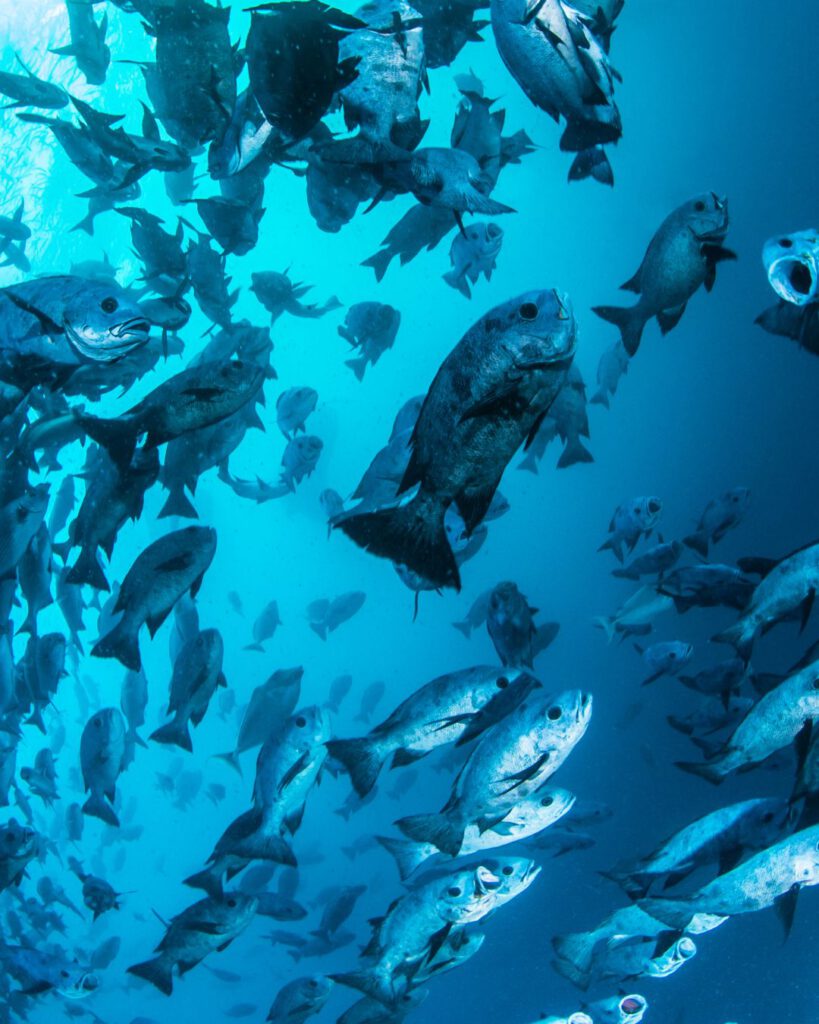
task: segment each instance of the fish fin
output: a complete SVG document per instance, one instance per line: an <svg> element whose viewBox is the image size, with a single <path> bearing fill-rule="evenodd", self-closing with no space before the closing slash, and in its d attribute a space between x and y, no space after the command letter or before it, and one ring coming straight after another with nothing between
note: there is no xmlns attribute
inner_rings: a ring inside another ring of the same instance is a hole
<svg viewBox="0 0 819 1024"><path fill-rule="evenodd" d="M173 989L173 960L163 955L142 963L137 964L127 968L127 972L148 981L166 995L171 996Z"/></svg>
<svg viewBox="0 0 819 1024"><path fill-rule="evenodd" d="M662 885L662 890L665 891L676 886L687 878L691 872L691 868L687 870L681 870L669 873L665 878Z"/></svg>
<svg viewBox="0 0 819 1024"><path fill-rule="evenodd" d="M674 764L682 770L690 774L697 775L715 785L721 784L724 780L725 776L717 770L713 764L697 762L688 762L678 761Z"/></svg>
<svg viewBox="0 0 819 1024"><path fill-rule="evenodd" d="M396 507L367 512L345 514L333 521L333 526L340 529L362 548L406 566L439 587L453 587L460 591L460 573L448 540L444 524L445 507L438 501L419 492L413 499Z"/></svg>
<svg viewBox="0 0 819 1024"><path fill-rule="evenodd" d="M659 898L650 899L640 900L637 905L646 913L657 920L677 930L682 931L688 927L695 911L685 900L671 900Z"/></svg>
<svg viewBox="0 0 819 1024"><path fill-rule="evenodd" d="M168 608L159 612L155 615L146 617L145 623L149 631L151 637L153 638L166 620L172 609ZM160 566L157 571L162 571Z"/></svg>
<svg viewBox="0 0 819 1024"><path fill-rule="evenodd" d="M381 749L368 737L329 741L326 745L329 755L343 765L357 794L361 797L367 796L375 785L385 759Z"/></svg>
<svg viewBox="0 0 819 1024"><path fill-rule="evenodd" d="M358 971L335 974L331 974L327 976L330 980L347 987L355 989L387 1006L391 1006L394 1001L393 992L383 984L379 975L371 968Z"/></svg>
<svg viewBox="0 0 819 1024"><path fill-rule="evenodd" d="M221 862L217 862L183 880L183 884L190 887L200 889L208 893L213 898L220 901L223 897L224 891L222 882L223 870Z"/></svg>
<svg viewBox="0 0 819 1024"><path fill-rule="evenodd" d="M460 422L480 416L493 416L508 410L509 405L518 395L520 380L518 379L504 381L483 398L469 406L461 413Z"/></svg>
<svg viewBox="0 0 819 1024"><path fill-rule="evenodd" d="M114 462L121 466L128 466L133 456L136 443L136 434L131 423L123 419L104 419L92 416L75 410L74 415L86 434L107 450Z"/></svg>
<svg viewBox="0 0 819 1024"><path fill-rule="evenodd" d="M701 530L683 538L683 544L700 554L703 558L707 558L709 546L709 539L707 531Z"/></svg>
<svg viewBox="0 0 819 1024"><path fill-rule="evenodd" d="M91 547L83 547L75 564L69 571L66 577L66 583L76 585L83 584L88 585L98 590L110 591L110 587L100 564L95 550Z"/></svg>
<svg viewBox="0 0 819 1024"><path fill-rule="evenodd" d="M92 656L103 658L116 658L127 668L138 672L141 668L141 660L138 641L138 634L130 625L124 617L108 634L98 640L91 652Z"/></svg>
<svg viewBox="0 0 819 1024"><path fill-rule="evenodd" d="M783 927L785 942L789 938L793 924L797 907L799 893L800 889L798 885L793 885L784 893L779 896L774 902L774 909Z"/></svg>
<svg viewBox="0 0 819 1024"><path fill-rule="evenodd" d="M568 173L569 182L591 178L601 184L614 186L614 173L607 155L603 149L595 146L581 151L575 156Z"/></svg>
<svg viewBox="0 0 819 1024"><path fill-rule="evenodd" d="M95 817L114 827L119 827L120 823L118 818L110 804L107 802L102 794L96 794L92 793L82 807L82 811L87 815Z"/></svg>
<svg viewBox="0 0 819 1024"><path fill-rule="evenodd" d="M174 745L192 753L193 749L188 724L185 719L175 718L151 733L150 739L163 744Z"/></svg>
<svg viewBox="0 0 819 1024"><path fill-rule="evenodd" d="M686 304L685 303L673 309L659 312L656 317L663 336L667 335L679 322L686 309Z"/></svg>
<svg viewBox="0 0 819 1024"><path fill-rule="evenodd" d="M471 636L472 628L471 623L467 620L459 622L453 622L452 626L458 630L467 639Z"/></svg>
<svg viewBox="0 0 819 1024"><path fill-rule="evenodd" d="M500 481L500 477L481 489L468 492L461 492L455 499L456 506L464 521L467 536L471 536L476 527L482 522L490 507Z"/></svg>
<svg viewBox="0 0 819 1024"><path fill-rule="evenodd" d="M368 363L367 355L363 355L346 361L345 360L345 365L352 369L357 380L359 381L363 381Z"/></svg>
<svg viewBox="0 0 819 1024"><path fill-rule="evenodd" d="M584 446L578 437L574 436L569 441L559 459L557 464L557 468L565 468L580 463L590 463L594 462L593 456Z"/></svg>
<svg viewBox="0 0 819 1024"><path fill-rule="evenodd" d="M225 753L214 755L219 759L224 761L228 764L243 778L243 774L239 757L238 752L233 751Z"/></svg>
<svg viewBox="0 0 819 1024"><path fill-rule="evenodd" d="M198 519L198 514L195 508L185 493L184 487L171 489L165 503L159 513L157 518L164 518L173 515L194 519Z"/></svg>
<svg viewBox="0 0 819 1024"><path fill-rule="evenodd" d="M808 623L812 611L816 593L815 589L811 588L800 606L801 617L800 624L800 632L804 631Z"/></svg>
<svg viewBox="0 0 819 1024"><path fill-rule="evenodd" d="M797 778L801 776L812 744L814 730L813 723L813 719L807 719L802 727L797 734L794 740L794 749L797 763L796 768Z"/></svg>
<svg viewBox="0 0 819 1024"><path fill-rule="evenodd" d="M377 840L384 849L391 854L395 861L402 881L406 881L428 858L427 848L426 844L406 839L377 836Z"/></svg>
<svg viewBox="0 0 819 1024"><path fill-rule="evenodd" d="M737 559L737 567L744 573L750 575L756 575L763 579L780 564L780 560L755 556L746 556Z"/></svg>
<svg viewBox="0 0 819 1024"><path fill-rule="evenodd" d="M461 293L466 299L471 299L471 293L467 279L465 274L458 274L453 269L443 275L443 279L448 285Z"/></svg>
<svg viewBox="0 0 819 1024"><path fill-rule="evenodd" d="M374 271L377 282L382 280L394 255L389 248L383 248L374 254L373 256L362 262L362 266L366 266L371 267Z"/></svg>
<svg viewBox="0 0 819 1024"><path fill-rule="evenodd" d="M464 827L454 823L444 814L421 814L406 817L397 821L396 825L405 836L418 842L430 843L442 852L454 857L458 856L463 842Z"/></svg>
<svg viewBox="0 0 819 1024"><path fill-rule="evenodd" d="M423 751L419 752L411 750L407 748L401 747L394 752L391 762L391 769L412 765L427 756L430 751Z"/></svg>
<svg viewBox="0 0 819 1024"><path fill-rule="evenodd" d="M645 319L639 305L629 307L599 306L593 308L593 312L602 319L616 326L620 330L622 343L627 353L630 357L635 355L639 347L645 323Z"/></svg>

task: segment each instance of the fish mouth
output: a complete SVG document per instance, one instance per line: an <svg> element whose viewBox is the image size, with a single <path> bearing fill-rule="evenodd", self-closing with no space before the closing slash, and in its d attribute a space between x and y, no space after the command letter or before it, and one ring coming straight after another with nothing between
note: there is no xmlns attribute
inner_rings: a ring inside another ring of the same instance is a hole
<svg viewBox="0 0 819 1024"><path fill-rule="evenodd" d="M149 339L150 329L150 322L143 317L134 317L103 332L91 332L88 327L78 328L68 321L63 324L66 335L71 345L82 358L94 362L108 363L116 361L132 350L147 343Z"/></svg>
<svg viewBox="0 0 819 1024"><path fill-rule="evenodd" d="M587 693L581 693L577 709L577 722L588 721L592 713L593 699L591 694Z"/></svg>
<svg viewBox="0 0 819 1024"><path fill-rule="evenodd" d="M795 255L786 255L774 261L767 270L770 283L777 295L784 300L798 306L804 306L815 300L819 291L819 269L816 258L809 252Z"/></svg>

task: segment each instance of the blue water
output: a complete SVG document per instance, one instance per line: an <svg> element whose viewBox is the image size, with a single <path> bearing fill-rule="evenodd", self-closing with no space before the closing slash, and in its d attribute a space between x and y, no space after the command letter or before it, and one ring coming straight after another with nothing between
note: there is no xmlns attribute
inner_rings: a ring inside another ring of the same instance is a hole
<svg viewBox="0 0 819 1024"><path fill-rule="evenodd" d="M819 10L809 3L786 11L758 0L627 2L611 47L625 134L611 155L617 185L568 184L556 125L528 102L499 59L489 28L448 67L433 71L421 111L432 120L425 144L445 145L457 100L454 75L472 70L506 111L506 132L525 129L539 149L502 172L495 196L518 211L503 218L504 244L492 282L479 281L469 302L442 282L451 237L377 284L364 261L411 203L405 196L357 217L337 234L320 233L307 211L302 178L275 167L268 178L258 246L247 257L228 256L228 271L241 292L233 314L263 326L268 318L249 289L251 271L290 269L293 279L314 284L310 298L389 302L403 315L396 343L359 383L344 364L348 348L336 330L344 309L316 321L283 316L272 331L277 380L266 384L265 432L251 431L230 461L234 475L275 480L285 443L275 426L275 398L284 387L308 384L321 396L308 428L325 442L318 468L291 496L261 505L237 497L210 470L200 481L194 499L200 520L218 531L218 552L197 600L201 624L223 631L226 678L240 708L275 668L304 666L300 705L324 702L332 679L349 672L355 683L332 727L337 736L357 735L360 696L372 681L388 686L376 718L437 674L497 660L482 626L467 641L452 627L481 592L512 578L545 620L560 621L559 639L536 661L536 673L551 690L578 686L594 694L592 726L555 781L583 798L611 806L591 848L549 860L532 888L484 923L488 938L474 961L432 983L425 1003L409 1018L423 1024L523 1024L618 992L616 981L581 994L550 968L552 936L593 926L626 898L598 874L622 858L647 853L665 836L722 803L791 791L792 764L731 778L717 790L673 767L695 751L664 719L696 708L698 697L667 678L642 692L643 665L630 643L610 646L591 620L615 610L637 586L610 576L615 560L598 551L615 505L638 494L662 496L664 538L687 534L710 497L738 484L754 492L750 514L717 548L720 562L751 554L778 557L817 537L816 359L752 323L773 300L760 259L762 243L773 234L813 225L819 151L814 122L819 90L813 70ZM512 508L464 570L462 593L422 594L416 622L412 596L389 566L328 531L318 495L327 487L350 495L406 399L425 391L444 357L482 313L531 287L558 287L570 294L579 326L577 364L591 389L599 357L617 336L590 307L618 301L617 286L634 272L653 232L670 210L698 191L713 190L729 198L735 263L721 264L715 290L695 295L679 327L664 340L652 323L609 410L590 405L592 464L556 470L559 443L549 447L537 477L508 468L501 487ZM151 1021L178 1024L225 1019L237 1003L256 1006L247 1020L262 1021L280 985L301 974L350 970L368 935L367 921L403 892L389 855L377 848L350 860L341 850L364 836L388 832L395 818L440 806L452 776L422 762L413 787L397 801L386 794L399 773L382 780L377 798L346 821L336 812L351 792L347 778L326 773L312 795L294 846L301 862L297 898L307 907L327 885L366 884L352 922L358 941L327 958L294 964L284 947L268 941L271 927L306 932L317 926L321 907L293 926L259 918L225 951L177 982L170 1000L124 972L128 965L148 958L168 919L200 895L180 883L201 866L226 825L249 804L255 754L243 755L243 779L213 756L233 746L239 718L219 715L218 696L195 734L193 755L149 743L118 782L124 831L141 828L129 841L91 818L76 849L65 837L64 808L82 797L78 746L88 707L118 705L123 667L89 657L97 613L89 608L80 655L45 718L57 759L60 800L52 809L33 799L34 827L54 844L21 885L23 895L36 897L36 879L49 874L79 902L79 884L65 864L72 854L123 892L122 909L97 921L64 913L66 949L87 952L117 934L122 948L92 998L73 1005L50 993L28 1004L31 1022L55 1021L69 1010L106 1022ZM666 1024L810 1024L819 1017L815 981L816 893L806 890L788 944L772 912L744 916L701 938L697 957L672 978L625 983L651 1003L646 1020ZM7 111L2 122L0 212L9 215L24 198L32 274L67 272L74 262L108 256L124 285L140 275L124 218L104 212L92 237L67 230L85 214L85 180L42 127L21 124ZM46 52L67 40L66 10L54 0L0 4L1 70L13 71L15 51L39 74L139 127L144 86L135 62L151 54L138 18L106 4L113 60L104 87L89 87L70 62ZM715 609L659 618L654 638L694 643L696 668L724 656L707 639L734 620L732 610ZM156 519L165 496L159 485L148 494L142 518L123 527L107 575L121 580L138 552L176 522ZM140 647L150 690L145 736L163 722L171 667L167 623L152 641L143 633ZM323 643L307 625L307 604L351 590L367 592L364 609ZM783 671L816 633L802 637L786 624L758 645L754 668ZM172 207L157 172L143 178L140 205L161 215L172 231L180 214L200 226L193 207ZM172 356L123 397L106 397L93 412L119 413L184 365ZM255 615L275 598L284 622L263 654L246 651ZM183 358L201 349L210 323L193 304ZM29 765L45 740L25 727L16 764ZM355 995L338 985L319 1020L335 1020ZM41 614L40 632L66 629L56 603ZM232 4L231 38L245 38L250 17ZM85 452L77 445L62 454L65 473L79 472ZM158 773L170 774L188 799L159 790ZM205 794L212 782L227 789L217 806ZM4 267L0 288L27 276ZM221 981L209 966L236 973L241 980ZM229 591L240 594L244 616L231 608ZM196 195L217 194L204 176ZM2 909L17 905L6 891Z"/></svg>

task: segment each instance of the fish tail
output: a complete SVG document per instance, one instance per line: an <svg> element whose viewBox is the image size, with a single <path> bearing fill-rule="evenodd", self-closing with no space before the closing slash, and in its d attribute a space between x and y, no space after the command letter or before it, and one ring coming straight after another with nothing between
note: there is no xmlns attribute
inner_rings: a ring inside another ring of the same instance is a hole
<svg viewBox="0 0 819 1024"><path fill-rule="evenodd" d="M133 455L136 444L136 434L130 422L119 419L108 419L96 417L82 412L75 411L74 415L85 433L104 448L117 465L128 465Z"/></svg>
<svg viewBox="0 0 819 1024"><path fill-rule="evenodd" d="M620 331L623 345L629 356L633 356L638 350L646 321L639 304L631 307L599 306L593 308L593 312L606 321L618 327Z"/></svg>
<svg viewBox="0 0 819 1024"><path fill-rule="evenodd" d="M585 932L562 935L557 935L551 941L557 957L554 965L558 972L583 989L588 988L593 946Z"/></svg>
<svg viewBox="0 0 819 1024"><path fill-rule="evenodd" d="M326 744L329 755L342 764L349 776L354 789L360 797L364 797L370 793L375 785L386 758L384 751L368 737L356 738L358 739L332 740Z"/></svg>
<svg viewBox="0 0 819 1024"><path fill-rule="evenodd" d="M610 401L609 396L605 389L601 388L590 398L590 404L596 404L603 405L606 409L610 409Z"/></svg>
<svg viewBox="0 0 819 1024"><path fill-rule="evenodd" d="M593 147L582 151L577 154L569 170L568 179L571 182L590 178L602 184L614 186L614 174L609 160L604 150L600 147Z"/></svg>
<svg viewBox="0 0 819 1024"><path fill-rule="evenodd" d="M694 911L688 903L682 900L669 900L658 898L651 898L638 901L638 906L646 913L652 917L676 929L683 931L689 926Z"/></svg>
<svg viewBox="0 0 819 1024"><path fill-rule="evenodd" d="M328 975L331 980L337 983L356 990L389 1007L393 1005L395 1001L391 986L385 984L385 979L375 969L364 969L364 970Z"/></svg>
<svg viewBox="0 0 819 1024"><path fill-rule="evenodd" d="M593 624L598 628L602 629L606 634L608 642L612 643L616 635L615 620L609 617L601 616L593 619Z"/></svg>
<svg viewBox="0 0 819 1024"><path fill-rule="evenodd" d="M148 981L167 996L171 996L173 989L173 973L174 961L167 956L163 955L151 960L128 967L127 972Z"/></svg>
<svg viewBox="0 0 819 1024"><path fill-rule="evenodd" d="M119 827L120 823L118 818L112 807L107 801L101 793L92 793L81 809L84 814L95 817L114 827Z"/></svg>
<svg viewBox="0 0 819 1024"><path fill-rule="evenodd" d="M362 548L406 566L436 586L460 588L460 575L444 526L445 505L432 496L419 492L413 499L392 507L369 512L352 512L335 519L333 526L340 529Z"/></svg>
<svg viewBox="0 0 819 1024"><path fill-rule="evenodd" d="M96 550L92 547L82 547L76 562L67 575L66 582L70 584L84 584L99 590L110 591L110 587L98 560Z"/></svg>
<svg viewBox="0 0 819 1024"><path fill-rule="evenodd" d="M452 626L460 632L467 639L471 636L472 628L471 623L467 620L457 622L453 622Z"/></svg>
<svg viewBox="0 0 819 1024"><path fill-rule="evenodd" d="M578 437L572 437L567 444L557 463L557 468L566 468L578 463L590 463L594 461L592 454L585 448Z"/></svg>
<svg viewBox="0 0 819 1024"><path fill-rule="evenodd" d="M376 836L377 842L393 856L402 881L406 881L430 856L426 848L426 844L409 840L390 837Z"/></svg>
<svg viewBox="0 0 819 1024"><path fill-rule="evenodd" d="M138 641L138 635L132 626L128 618L123 618L113 629L96 643L92 650L92 656L103 658L116 658L127 668L137 672L141 670L141 659Z"/></svg>
<svg viewBox="0 0 819 1024"><path fill-rule="evenodd" d="M724 781L725 777L714 764L698 762L689 762L677 761L675 766L688 773L696 775L715 785L719 785Z"/></svg>
<svg viewBox="0 0 819 1024"><path fill-rule="evenodd" d="M539 460L534 450L530 448L530 449L518 465L517 468L531 473L537 475L538 471Z"/></svg>
<svg viewBox="0 0 819 1024"><path fill-rule="evenodd" d="M222 877L224 872L221 862L217 862L185 879L183 883L187 886L203 890L215 899L222 900L224 893Z"/></svg>
<svg viewBox="0 0 819 1024"><path fill-rule="evenodd" d="M453 821L447 814L424 814L408 816L397 821L396 825L405 836L417 842L430 843L442 852L453 857L457 857L463 844L464 828L463 824Z"/></svg>
<svg viewBox="0 0 819 1024"><path fill-rule="evenodd" d="M198 519L198 514L195 508L184 492L184 487L172 488L165 503L159 513L158 518L164 518L173 515L193 519Z"/></svg>
<svg viewBox="0 0 819 1024"><path fill-rule="evenodd" d="M363 381L368 362L366 356L362 355L362 356L345 361L345 365L352 369L358 381Z"/></svg>
<svg viewBox="0 0 819 1024"><path fill-rule="evenodd" d="M462 273L456 273L454 269L443 275L443 281L461 293L465 298L470 299L471 295L470 289L466 279L466 275Z"/></svg>
<svg viewBox="0 0 819 1024"><path fill-rule="evenodd" d="M193 749L187 721L182 718L175 718L151 733L150 739L156 742L169 745L173 745L192 753Z"/></svg>
<svg viewBox="0 0 819 1024"><path fill-rule="evenodd" d="M704 531L698 531L683 538L683 544L694 550L703 557L707 557L709 545L708 540L708 534Z"/></svg>
<svg viewBox="0 0 819 1024"><path fill-rule="evenodd" d="M383 279L392 259L393 254L389 248L383 248L367 259L362 262L362 266L371 267L374 271L377 282L379 282Z"/></svg>
<svg viewBox="0 0 819 1024"><path fill-rule="evenodd" d="M749 627L746 619L742 619L712 637L712 643L726 643L734 646L739 656L745 661L749 660L756 631Z"/></svg>
<svg viewBox="0 0 819 1024"><path fill-rule="evenodd" d="M219 759L224 761L228 764L238 773L241 778L243 774L238 754L239 753L235 751L214 755Z"/></svg>

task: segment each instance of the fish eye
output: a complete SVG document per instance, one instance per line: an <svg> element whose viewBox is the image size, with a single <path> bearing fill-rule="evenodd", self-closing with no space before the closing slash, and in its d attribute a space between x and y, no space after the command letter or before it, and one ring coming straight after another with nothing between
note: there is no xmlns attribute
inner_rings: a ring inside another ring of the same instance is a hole
<svg viewBox="0 0 819 1024"><path fill-rule="evenodd" d="M779 240L779 246L782 248L788 249L792 248L793 244L792 240L786 237Z"/></svg>
<svg viewBox="0 0 819 1024"><path fill-rule="evenodd" d="M315 979L311 978L308 982L309 987L313 988L317 988L318 986L318 981Z"/></svg>
<svg viewBox="0 0 819 1024"><path fill-rule="evenodd" d="M540 804L543 807L547 807L551 806L554 802L554 798L550 796L546 796L541 799Z"/></svg>
<svg viewBox="0 0 819 1024"><path fill-rule="evenodd" d="M231 898L227 900L227 906L232 909L236 907L237 906L237 902L235 898Z"/></svg>
<svg viewBox="0 0 819 1024"><path fill-rule="evenodd" d="M461 887L453 886L448 889L448 895L453 898L459 897L462 893Z"/></svg>
<svg viewBox="0 0 819 1024"><path fill-rule="evenodd" d="M539 312L537 305L532 302L526 302L521 305L518 312L521 319L529 322L536 320Z"/></svg>
<svg viewBox="0 0 819 1024"><path fill-rule="evenodd" d="M501 676L496 680L496 685L499 689L503 689L507 688L509 684L509 680L505 676Z"/></svg>
<svg viewBox="0 0 819 1024"><path fill-rule="evenodd" d="M706 207L705 203L702 200L698 200L695 204L694 208L697 212L701 212L705 211Z"/></svg>
<svg viewBox="0 0 819 1024"><path fill-rule="evenodd" d="M772 821L775 815L771 812L769 812L763 816L763 822L768 823Z"/></svg>
<svg viewBox="0 0 819 1024"><path fill-rule="evenodd" d="M509 876L513 873L513 869L511 865L507 865L503 867L502 872L505 876Z"/></svg>
<svg viewBox="0 0 819 1024"><path fill-rule="evenodd" d="M305 716L298 716L295 721L296 726L299 728L304 728L307 723Z"/></svg>
<svg viewBox="0 0 819 1024"><path fill-rule="evenodd" d="M815 690L819 690L819 678L818 678L813 681L813 687Z"/></svg>
<svg viewBox="0 0 819 1024"><path fill-rule="evenodd" d="M118 308L119 304L116 298L112 297L106 297L101 301L100 306L103 312L110 314L115 312Z"/></svg>
<svg viewBox="0 0 819 1024"><path fill-rule="evenodd" d="M562 715L562 709L558 706L554 706L548 710L547 717L552 721L556 721L560 719Z"/></svg>

